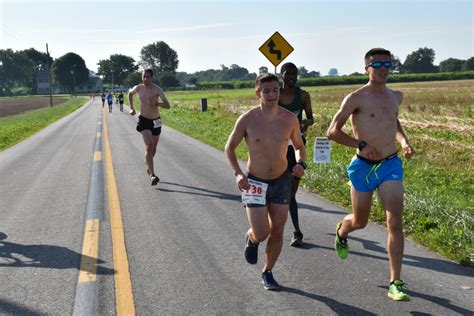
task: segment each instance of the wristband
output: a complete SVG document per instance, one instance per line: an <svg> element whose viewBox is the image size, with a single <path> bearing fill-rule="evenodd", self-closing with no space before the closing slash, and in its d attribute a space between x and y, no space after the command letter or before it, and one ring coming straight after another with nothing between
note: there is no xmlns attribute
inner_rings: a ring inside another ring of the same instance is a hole
<svg viewBox="0 0 474 316"><path fill-rule="evenodd" d="M303 161L298 161L297 164L300 164L298 165L302 166L302 167L305 171L307 167L307 164Z"/></svg>

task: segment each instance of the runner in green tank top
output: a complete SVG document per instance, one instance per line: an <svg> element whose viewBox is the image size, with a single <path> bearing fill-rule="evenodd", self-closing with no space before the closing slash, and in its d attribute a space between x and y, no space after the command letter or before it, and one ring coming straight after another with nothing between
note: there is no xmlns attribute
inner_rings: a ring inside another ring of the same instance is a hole
<svg viewBox="0 0 474 316"><path fill-rule="evenodd" d="M292 63L285 63L281 68L280 72L283 80L283 85L280 90L279 105L295 114L298 118L304 143L307 143L304 134L308 127L314 123L310 96L309 93L296 86L298 75L298 68ZM299 185L299 178L294 177L292 183L292 192L289 209L292 222L295 230L290 244L291 246L298 247L302 245L303 235L299 226L298 212L298 208L295 196ZM291 170L297 163L293 146L289 143L287 153L288 169ZM303 111L305 112L306 117L303 121Z"/></svg>

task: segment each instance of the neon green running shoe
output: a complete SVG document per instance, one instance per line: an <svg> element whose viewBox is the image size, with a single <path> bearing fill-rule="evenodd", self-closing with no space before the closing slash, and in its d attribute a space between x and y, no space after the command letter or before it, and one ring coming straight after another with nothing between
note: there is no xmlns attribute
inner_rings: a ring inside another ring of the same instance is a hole
<svg viewBox="0 0 474 316"><path fill-rule="evenodd" d="M404 285L403 281L398 279L391 283L387 294L388 297L396 301L410 301L410 296L406 293L406 289L404 288L405 284Z"/></svg>
<svg viewBox="0 0 474 316"><path fill-rule="evenodd" d="M335 245L335 249L340 258L344 259L347 258L347 257L349 253L349 247L347 243L347 238L341 238L338 233L339 230L342 224L340 221L337 225L336 230Z"/></svg>

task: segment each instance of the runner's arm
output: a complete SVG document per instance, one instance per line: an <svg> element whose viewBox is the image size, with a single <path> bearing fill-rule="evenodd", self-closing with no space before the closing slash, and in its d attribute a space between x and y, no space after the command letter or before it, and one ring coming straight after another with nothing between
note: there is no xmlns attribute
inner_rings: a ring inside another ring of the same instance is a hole
<svg viewBox="0 0 474 316"><path fill-rule="evenodd" d="M170 108L170 105L161 87L158 87L158 94L159 98L164 102L158 102L157 100L157 106L168 109Z"/></svg>
<svg viewBox="0 0 474 316"><path fill-rule="evenodd" d="M138 86L134 86L133 88L129 90L128 95L128 99L130 108L131 108L130 114L133 115L135 114L135 110L133 104L133 98L136 93L136 87Z"/></svg>
<svg viewBox="0 0 474 316"><path fill-rule="evenodd" d="M294 116L290 119L293 127L291 136L291 140L293 144L295 151L295 157L297 162L305 163L306 157L306 149L300 132L298 119ZM292 170L292 175L296 177L301 178L304 174L305 169L301 164L297 163Z"/></svg>
<svg viewBox="0 0 474 316"><path fill-rule="evenodd" d="M306 115L306 119L302 120L302 125L301 127L303 132L306 132L308 127L314 124L314 119L312 109L311 99L309 93L303 90L302 91L303 107Z"/></svg>
<svg viewBox="0 0 474 316"><path fill-rule="evenodd" d="M405 158L410 158L414 152L413 149L410 144L407 136L404 131L398 118L397 119L397 129L396 138L397 140L400 144L402 148L403 154ZM400 91L394 91L395 98L396 98L400 108L400 106L403 100L403 93Z"/></svg>
<svg viewBox="0 0 474 316"><path fill-rule="evenodd" d="M245 118L241 116L237 121L235 125L233 130L230 135L225 146L225 156L234 173L239 190L247 189L249 185L248 184L247 177L240 167L236 153L236 149L241 142L245 136Z"/></svg>
<svg viewBox="0 0 474 316"><path fill-rule="evenodd" d="M342 131L343 126L349 118L358 108L353 104L351 95L348 95L342 102L341 107L335 115L327 131L327 136L329 139L346 146L358 148L360 140L354 138L350 136L346 133Z"/></svg>
<svg viewBox="0 0 474 316"><path fill-rule="evenodd" d="M397 118L397 129L396 138L397 140L400 144L402 148L403 154L405 158L410 158L414 152L413 149L409 143L408 139L403 129L399 120Z"/></svg>

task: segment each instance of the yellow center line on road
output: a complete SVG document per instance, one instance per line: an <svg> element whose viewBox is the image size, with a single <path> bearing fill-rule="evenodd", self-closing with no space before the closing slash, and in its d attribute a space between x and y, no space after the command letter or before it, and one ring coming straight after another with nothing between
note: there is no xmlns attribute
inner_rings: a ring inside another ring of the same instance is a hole
<svg viewBox="0 0 474 316"><path fill-rule="evenodd" d="M128 256L126 251L124 230L119 198L114 171L113 164L108 135L107 118L106 112L104 107L103 114L103 135L105 154L106 173L107 177L108 199L113 250L113 257L115 273L114 275L115 287L116 309L117 315L136 315L128 260Z"/></svg>
<svg viewBox="0 0 474 316"><path fill-rule="evenodd" d="M84 238L80 268L80 272L78 282L81 283L88 282L92 282L96 281L97 262L98 252L99 226L99 219L94 219L92 220L87 220L85 229Z"/></svg>
<svg viewBox="0 0 474 316"><path fill-rule="evenodd" d="M101 161L102 159L102 153L101 151L97 151L95 152L94 153L94 161Z"/></svg>

